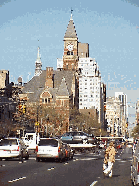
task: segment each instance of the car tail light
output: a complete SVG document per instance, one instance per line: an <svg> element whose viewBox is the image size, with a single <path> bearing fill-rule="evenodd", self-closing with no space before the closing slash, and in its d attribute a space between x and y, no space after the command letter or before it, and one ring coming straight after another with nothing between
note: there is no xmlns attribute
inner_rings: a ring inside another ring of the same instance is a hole
<svg viewBox="0 0 139 186"><path fill-rule="evenodd" d="M19 150L19 145L17 150L18 152Z"/></svg>
<svg viewBox="0 0 139 186"><path fill-rule="evenodd" d="M36 152L38 152L38 146L36 146Z"/></svg>
<svg viewBox="0 0 139 186"><path fill-rule="evenodd" d="M61 150L60 146L58 149L58 152L62 151Z"/></svg>

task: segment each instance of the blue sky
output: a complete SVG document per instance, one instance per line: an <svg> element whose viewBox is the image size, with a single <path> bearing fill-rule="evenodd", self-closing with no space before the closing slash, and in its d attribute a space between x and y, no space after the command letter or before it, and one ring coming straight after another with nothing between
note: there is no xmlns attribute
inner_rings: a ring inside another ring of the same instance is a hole
<svg viewBox="0 0 139 186"><path fill-rule="evenodd" d="M37 56L37 47L40 46L41 59L43 64L43 70L48 66L51 66L56 69L57 58L62 58L64 41L63 43L64 35L66 31L70 17L71 6L73 10L73 18L79 41L83 43L89 43L90 53L90 57L95 58L99 65L102 77L102 81L106 83L107 87L107 96L114 96L114 91L121 91L127 94L129 102L134 106L134 102L139 98L139 76L138 72L139 66L139 54L138 50L139 46L139 0L94 0L78 1L72 0L68 1L60 0L62 1L53 0L49 1L43 0L0 0L0 69L5 69L10 71L10 81L16 82L18 77L22 76L25 83L34 75L35 69L35 63ZM129 108L129 113L134 113L134 109Z"/></svg>

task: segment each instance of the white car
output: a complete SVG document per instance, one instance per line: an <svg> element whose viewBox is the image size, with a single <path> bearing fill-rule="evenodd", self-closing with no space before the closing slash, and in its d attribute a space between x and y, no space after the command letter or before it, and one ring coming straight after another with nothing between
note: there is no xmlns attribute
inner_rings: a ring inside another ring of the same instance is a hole
<svg viewBox="0 0 139 186"><path fill-rule="evenodd" d="M26 146L25 145L23 141L17 138L6 138L0 141L0 160L4 159L8 160L6 159L15 158L19 158L21 161L23 157L24 158L27 160L29 157L28 151Z"/></svg>
<svg viewBox="0 0 139 186"><path fill-rule="evenodd" d="M36 147L36 161L40 162L38 161L49 158L54 158L56 160L63 161L61 160L65 159L65 149L64 149L62 141L60 139L48 138L40 138L40 140L37 146Z"/></svg>

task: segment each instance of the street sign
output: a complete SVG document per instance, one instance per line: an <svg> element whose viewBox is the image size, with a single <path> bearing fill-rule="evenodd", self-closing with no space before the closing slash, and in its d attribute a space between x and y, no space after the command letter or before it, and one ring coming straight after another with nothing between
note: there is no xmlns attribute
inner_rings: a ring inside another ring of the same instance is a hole
<svg viewBox="0 0 139 186"><path fill-rule="evenodd" d="M39 126L39 122L35 122L35 126Z"/></svg>

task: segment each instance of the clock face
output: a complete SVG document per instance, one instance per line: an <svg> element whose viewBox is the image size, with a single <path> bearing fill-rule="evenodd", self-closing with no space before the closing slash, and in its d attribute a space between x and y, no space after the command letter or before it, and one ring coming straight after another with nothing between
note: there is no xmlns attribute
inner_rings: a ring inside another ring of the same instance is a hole
<svg viewBox="0 0 139 186"><path fill-rule="evenodd" d="M70 43L67 47L68 50L71 51L73 50L73 45L71 44Z"/></svg>

